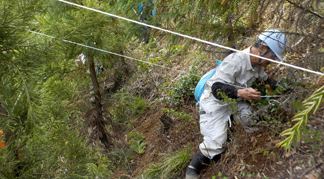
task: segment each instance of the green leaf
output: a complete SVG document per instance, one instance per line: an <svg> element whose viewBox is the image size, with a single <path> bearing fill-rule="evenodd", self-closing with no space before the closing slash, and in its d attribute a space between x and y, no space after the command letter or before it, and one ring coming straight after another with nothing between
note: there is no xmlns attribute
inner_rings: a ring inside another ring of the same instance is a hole
<svg viewBox="0 0 324 179"><path fill-rule="evenodd" d="M296 133L297 140L295 143L295 147L297 146L297 142L301 141L301 129L302 124L307 124L309 119L309 113L314 109L313 114L315 114L321 103L323 99L324 93L324 87L323 85L320 89L313 93L313 95L303 102L303 104L306 109L303 111L295 115L293 120L291 121L293 122L297 122L294 126L288 129L287 129L280 134L283 136L288 136L286 139L276 145L279 146L283 147L287 150L290 151L290 147Z"/></svg>

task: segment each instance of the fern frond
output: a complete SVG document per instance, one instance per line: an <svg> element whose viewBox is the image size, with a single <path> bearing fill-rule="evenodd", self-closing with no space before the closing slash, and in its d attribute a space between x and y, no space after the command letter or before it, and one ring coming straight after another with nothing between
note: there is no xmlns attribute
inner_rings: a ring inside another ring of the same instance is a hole
<svg viewBox="0 0 324 179"><path fill-rule="evenodd" d="M300 142L301 138L301 133L300 129L303 124L306 125L308 121L309 117L309 113L313 112L313 114L315 114L323 100L324 94L324 86L323 86L317 90L307 99L303 102L303 105L305 109L301 112L295 115L293 120L291 121L293 122L297 122L294 126L288 129L287 129L280 134L283 136L288 136L286 139L276 145L279 147L282 147L286 149L286 150L290 152L291 144L295 136L297 137L297 142Z"/></svg>

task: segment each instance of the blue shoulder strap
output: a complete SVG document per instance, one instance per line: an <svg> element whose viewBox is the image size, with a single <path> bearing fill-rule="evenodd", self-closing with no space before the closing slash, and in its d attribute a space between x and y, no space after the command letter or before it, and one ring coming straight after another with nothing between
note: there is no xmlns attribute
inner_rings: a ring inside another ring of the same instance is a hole
<svg viewBox="0 0 324 179"><path fill-rule="evenodd" d="M199 105L199 101L202 94L205 88L206 83L215 73L218 67L222 62L223 61L218 61L216 62L217 66L216 68L211 70L204 75L200 80L196 86L194 94L195 95L195 99L198 101L196 105L197 106Z"/></svg>
<svg viewBox="0 0 324 179"><path fill-rule="evenodd" d="M216 62L217 66L216 69L222 62L223 61L218 61Z"/></svg>

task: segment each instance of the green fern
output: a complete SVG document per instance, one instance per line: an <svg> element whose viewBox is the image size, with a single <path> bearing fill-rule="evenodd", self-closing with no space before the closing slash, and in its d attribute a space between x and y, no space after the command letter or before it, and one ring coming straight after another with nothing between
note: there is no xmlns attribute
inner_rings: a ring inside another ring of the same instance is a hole
<svg viewBox="0 0 324 179"><path fill-rule="evenodd" d="M145 149L147 144L148 143L144 142L145 136L141 134L137 131L136 132L132 132L127 135L131 138L129 142L130 146L131 149L136 152L140 154L144 153L145 151Z"/></svg>
<svg viewBox="0 0 324 179"><path fill-rule="evenodd" d="M324 86L322 86L322 87L315 91L308 99L303 102L303 106L306 108L303 111L294 116L293 122L297 122L294 126L286 130L281 133L282 136L288 136L286 139L276 145L279 147L283 147L287 150L290 151L291 144L295 137L296 135L297 139L297 142L300 142L301 138L301 134L300 129L303 124L306 125L308 121L310 112L311 113L312 111L314 115L315 114L323 100L324 94Z"/></svg>

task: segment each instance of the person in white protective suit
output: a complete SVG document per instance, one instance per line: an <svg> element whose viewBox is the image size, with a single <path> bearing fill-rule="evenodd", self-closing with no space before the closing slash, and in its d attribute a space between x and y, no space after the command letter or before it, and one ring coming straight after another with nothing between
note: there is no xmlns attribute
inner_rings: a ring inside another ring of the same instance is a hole
<svg viewBox="0 0 324 179"><path fill-rule="evenodd" d="M233 53L226 57L218 68L215 74L207 81L206 86L202 94L199 102L200 106L199 112L200 118L200 131L203 136L203 141L199 146L198 150L187 168L186 175L186 179L197 179L202 168L207 165L210 164L211 160L217 161L220 159L220 155L224 150L223 144L227 141L227 129L230 117L234 112L229 103L225 103L223 99L224 95L237 100L236 107L238 111L235 111L234 118L244 126L245 131L249 133L253 132L252 121L249 117L251 110L250 104L245 101L248 100L256 100L260 98L261 94L258 90L251 88L252 84L255 80L263 80L266 84L275 85L275 81L268 78L268 76L264 71L264 67L268 66L271 62L248 54L252 54L275 60L277 59L283 60L282 55L285 52L287 43L285 35L278 30L267 30L259 35L257 40L253 46L243 50L246 53L238 52Z"/></svg>

